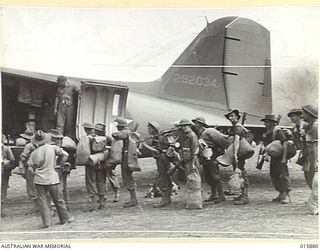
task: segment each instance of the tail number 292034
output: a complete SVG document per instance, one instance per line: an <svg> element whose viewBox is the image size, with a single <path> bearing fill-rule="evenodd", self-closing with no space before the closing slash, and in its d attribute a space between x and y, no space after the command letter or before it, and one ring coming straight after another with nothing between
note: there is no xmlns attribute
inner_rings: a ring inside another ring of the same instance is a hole
<svg viewBox="0 0 320 250"><path fill-rule="evenodd" d="M198 76L185 74L175 73L174 78L174 82L180 84L185 84L197 86L213 87L217 87L216 79L211 79L208 77Z"/></svg>

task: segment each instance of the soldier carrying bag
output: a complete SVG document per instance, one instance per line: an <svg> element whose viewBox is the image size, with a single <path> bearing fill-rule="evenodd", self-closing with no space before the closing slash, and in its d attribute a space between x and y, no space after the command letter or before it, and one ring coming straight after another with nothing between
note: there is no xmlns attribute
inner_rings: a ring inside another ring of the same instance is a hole
<svg viewBox="0 0 320 250"><path fill-rule="evenodd" d="M78 165L82 166L86 165L90 156L91 151L90 148L90 138L87 136L83 136L85 137L82 137L77 146L76 155L76 165Z"/></svg>
<svg viewBox="0 0 320 250"><path fill-rule="evenodd" d="M129 140L128 147L128 166L131 171L141 171L141 167L139 166L138 159L137 147L136 142L133 138L131 134L129 134L128 142Z"/></svg>
<svg viewBox="0 0 320 250"><path fill-rule="evenodd" d="M111 146L109 156L107 159L107 165L109 165L113 166L113 168L117 166L115 165L121 164L122 160L123 142L122 140L113 140Z"/></svg>

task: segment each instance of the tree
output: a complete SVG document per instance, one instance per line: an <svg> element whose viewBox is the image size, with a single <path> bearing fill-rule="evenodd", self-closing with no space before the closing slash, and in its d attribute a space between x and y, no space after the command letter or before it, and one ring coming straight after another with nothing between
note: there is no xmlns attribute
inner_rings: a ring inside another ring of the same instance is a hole
<svg viewBox="0 0 320 250"><path fill-rule="evenodd" d="M277 86L275 90L276 98L279 101L277 106L278 106L282 109L274 113L280 113L285 117L289 110L295 108L299 108L304 105L311 104L317 106L318 104L318 82L319 84L318 75L318 69L317 65L313 63L308 63L310 64L299 67L294 68L290 70L282 82Z"/></svg>

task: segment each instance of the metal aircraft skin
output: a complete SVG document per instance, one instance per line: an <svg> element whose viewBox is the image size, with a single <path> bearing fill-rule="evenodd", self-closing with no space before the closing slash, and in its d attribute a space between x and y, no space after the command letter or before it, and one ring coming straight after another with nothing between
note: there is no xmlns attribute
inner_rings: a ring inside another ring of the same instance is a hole
<svg viewBox="0 0 320 250"><path fill-rule="evenodd" d="M251 128L260 131L263 127L260 118L272 112L272 99L270 59L270 33L261 25L251 20L240 17L225 17L208 24L196 37L159 80L151 82L127 82L87 79L68 77L70 83L78 86L82 86L81 95L79 99L77 120L75 125L78 139L83 133L81 124L86 121L96 123L101 122L109 125L109 132L113 129L113 120L116 115L123 115L128 119L140 124L138 131L143 136L147 135L147 122L152 121L157 121L163 129L171 128L174 122L184 118L192 119L199 116L203 116L209 125L230 126L229 122L225 119L224 114L230 109L238 109L242 112L248 113L246 124ZM8 78L18 81L25 80L56 85L56 75L52 75L13 69L2 68L2 79L3 83ZM95 94L91 91L99 91L88 87L91 83L102 88L105 84L115 88L112 93L117 93L117 89L121 89L118 97L122 106L126 107L125 111L120 108L115 114L109 110L114 101L100 99L110 97L107 95ZM87 106L86 112L80 110ZM84 103L86 99L90 103Z"/></svg>

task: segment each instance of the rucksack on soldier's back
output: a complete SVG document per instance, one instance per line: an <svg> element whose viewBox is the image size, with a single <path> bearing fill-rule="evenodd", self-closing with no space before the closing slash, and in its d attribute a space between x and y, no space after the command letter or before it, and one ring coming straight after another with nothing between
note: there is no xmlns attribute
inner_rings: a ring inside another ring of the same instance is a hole
<svg viewBox="0 0 320 250"><path fill-rule="evenodd" d="M128 166L131 171L141 171L141 167L139 166L138 159L137 147L136 142L132 136L133 135L129 134L128 152Z"/></svg>
<svg viewBox="0 0 320 250"><path fill-rule="evenodd" d="M90 138L87 136L83 136L80 140L77 146L76 155L76 165L81 166L86 165L90 156L90 151L91 153L90 146Z"/></svg>

